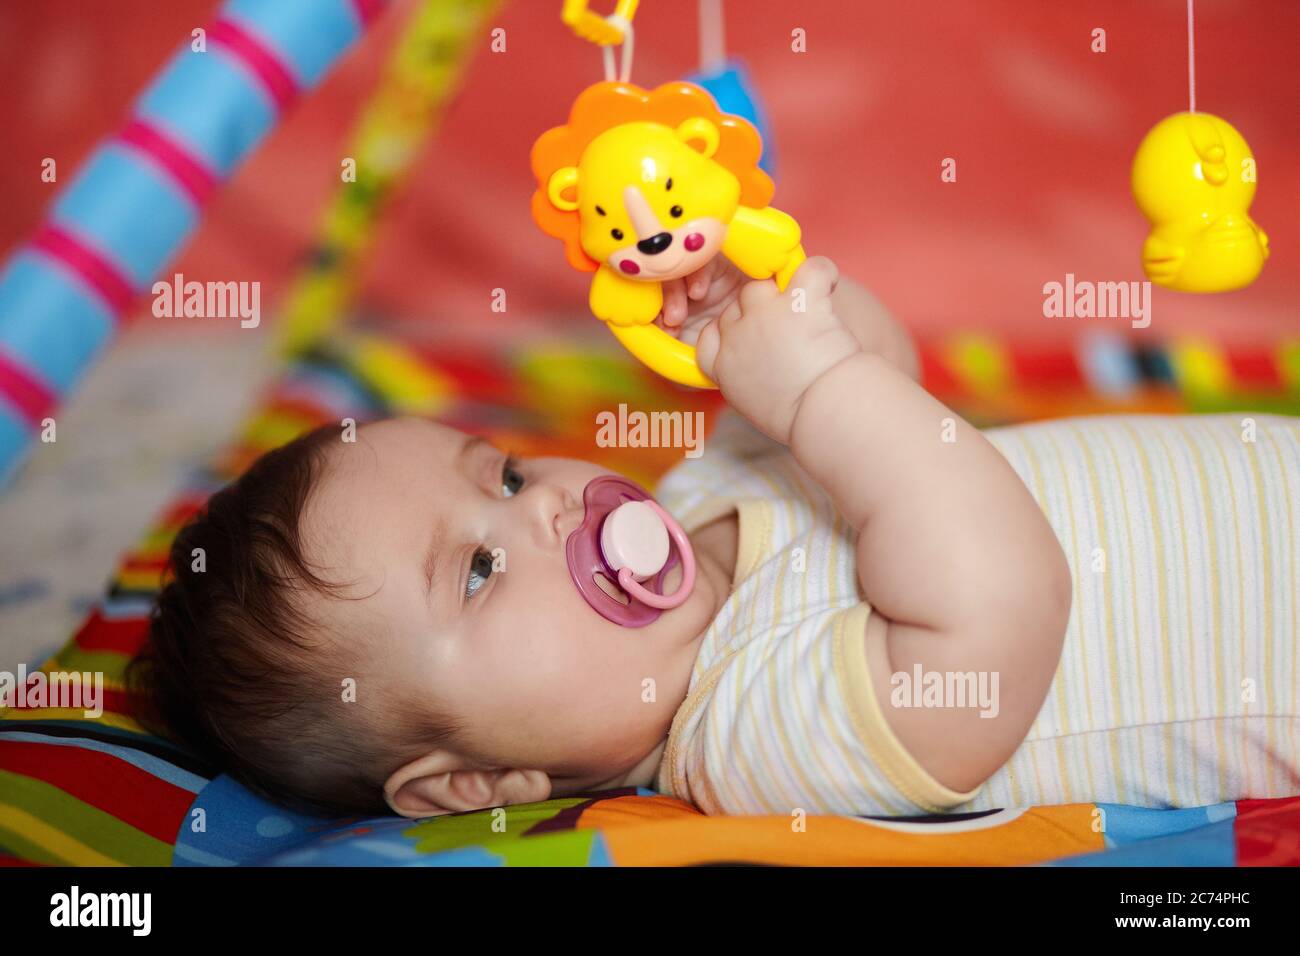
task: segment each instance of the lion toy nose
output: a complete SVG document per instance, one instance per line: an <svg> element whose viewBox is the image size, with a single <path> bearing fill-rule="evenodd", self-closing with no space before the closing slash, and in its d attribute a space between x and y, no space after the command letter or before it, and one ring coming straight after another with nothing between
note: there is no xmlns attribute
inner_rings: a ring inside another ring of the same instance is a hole
<svg viewBox="0 0 1300 956"><path fill-rule="evenodd" d="M672 235L665 231L646 239L640 241L636 244L639 251L647 255L656 255L666 250L672 244Z"/></svg>

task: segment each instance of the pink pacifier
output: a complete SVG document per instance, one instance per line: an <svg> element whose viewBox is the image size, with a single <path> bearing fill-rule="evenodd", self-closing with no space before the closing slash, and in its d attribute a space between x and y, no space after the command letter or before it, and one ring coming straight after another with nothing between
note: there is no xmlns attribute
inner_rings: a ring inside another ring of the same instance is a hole
<svg viewBox="0 0 1300 956"><path fill-rule="evenodd" d="M678 607L689 597L695 581L696 565L689 539L678 523L640 486L624 478L610 475L591 480L583 491L585 513L582 525L570 534L566 542L566 559L573 581L588 604L605 618L626 627L642 627L656 620L662 610ZM667 575L680 559L683 569L682 582L672 595L661 593ZM600 585L600 576L628 599L625 604ZM641 583L653 578L653 590Z"/></svg>

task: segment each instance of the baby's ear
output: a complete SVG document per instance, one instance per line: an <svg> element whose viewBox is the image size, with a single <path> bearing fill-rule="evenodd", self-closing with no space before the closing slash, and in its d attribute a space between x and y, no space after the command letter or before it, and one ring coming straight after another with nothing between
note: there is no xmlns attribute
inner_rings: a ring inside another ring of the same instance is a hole
<svg viewBox="0 0 1300 956"><path fill-rule="evenodd" d="M441 749L414 760L391 775L384 787L385 801L394 813L410 818L417 818L546 800L551 794L551 780L545 772L534 770L479 769L464 767L462 758Z"/></svg>

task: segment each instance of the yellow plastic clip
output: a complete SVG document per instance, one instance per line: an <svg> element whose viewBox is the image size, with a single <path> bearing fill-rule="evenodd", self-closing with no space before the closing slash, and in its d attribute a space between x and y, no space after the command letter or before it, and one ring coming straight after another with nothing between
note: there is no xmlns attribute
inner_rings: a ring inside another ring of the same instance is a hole
<svg viewBox="0 0 1300 956"><path fill-rule="evenodd" d="M565 0L560 18L581 39L587 40L601 46L619 45L624 41L625 35L623 24L630 24L634 17L640 0L618 0L612 13L606 17L589 9L590 0Z"/></svg>

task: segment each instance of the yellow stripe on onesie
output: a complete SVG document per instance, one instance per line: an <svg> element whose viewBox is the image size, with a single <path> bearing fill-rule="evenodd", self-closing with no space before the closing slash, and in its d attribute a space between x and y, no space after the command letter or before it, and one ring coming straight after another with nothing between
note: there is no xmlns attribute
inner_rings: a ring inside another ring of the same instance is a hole
<svg viewBox="0 0 1300 956"><path fill-rule="evenodd" d="M1014 467L1047 515L1069 559L1074 583L1073 607L1060 663L1050 691L1025 740L1004 766L980 787L963 794L946 788L915 763L888 726L867 670L864 629L872 609L856 585L855 533L783 446L767 439L732 412L723 414L699 458L687 460L665 476L655 495L690 532L735 508L740 536L733 591L702 640L687 697L674 718L657 786L714 814L807 813L898 815L1092 801L1170 808L1300 793L1300 419L1258 414L1199 416L1115 416L1069 419L987 430L983 433Z"/></svg>

